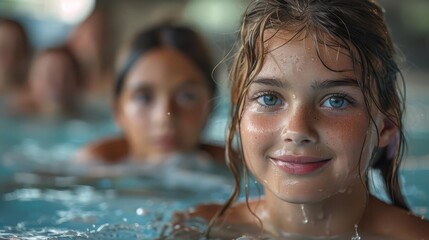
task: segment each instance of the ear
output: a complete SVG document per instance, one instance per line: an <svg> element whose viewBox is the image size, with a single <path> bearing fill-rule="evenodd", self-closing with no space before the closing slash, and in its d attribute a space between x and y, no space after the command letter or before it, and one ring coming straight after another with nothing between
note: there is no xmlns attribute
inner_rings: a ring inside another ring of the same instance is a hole
<svg viewBox="0 0 429 240"><path fill-rule="evenodd" d="M383 116L383 119L379 130L380 132L379 136L379 140L378 147L380 148L388 146L388 145L394 141L395 141L398 131L398 129L394 122L385 116Z"/></svg>

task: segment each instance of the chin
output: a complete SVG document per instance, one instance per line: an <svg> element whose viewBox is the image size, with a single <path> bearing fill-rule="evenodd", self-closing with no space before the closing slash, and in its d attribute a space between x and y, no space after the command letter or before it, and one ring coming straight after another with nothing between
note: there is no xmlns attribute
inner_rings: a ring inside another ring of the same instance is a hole
<svg viewBox="0 0 429 240"><path fill-rule="evenodd" d="M269 187L265 185L265 188L274 194L278 198L286 202L291 203L298 204L315 203L323 201L337 194L341 188L340 186L330 186L328 189L325 184L316 185L310 182L306 183L301 182L294 184L289 184L285 183L282 187L273 184Z"/></svg>

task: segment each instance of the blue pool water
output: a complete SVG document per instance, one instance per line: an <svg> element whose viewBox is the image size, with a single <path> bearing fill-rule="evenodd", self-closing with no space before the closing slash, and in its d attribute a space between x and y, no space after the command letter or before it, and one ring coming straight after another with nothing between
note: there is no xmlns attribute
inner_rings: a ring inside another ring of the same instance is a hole
<svg viewBox="0 0 429 240"><path fill-rule="evenodd" d="M82 168L70 164L69 160L77 149L86 143L99 137L112 135L118 132L110 117L89 121L73 120L65 122L59 121L41 121L0 118L0 239L170 239L167 237L176 227L170 224L170 219L176 211L184 211L197 204L208 202L223 202L231 192L232 184L224 172L210 165L199 155L177 156L164 166L137 166L132 164L112 167L98 166L91 168ZM401 173L401 180L407 200L416 215L429 218L429 188L427 184L429 173L429 150L426 146L429 141L429 132L426 123L426 112L421 116L422 106L414 104L410 111L414 117L408 119L410 146L404 169ZM215 118L211 124L219 128L207 137L221 142L225 119ZM204 222L189 223L198 231L204 230Z"/></svg>
<svg viewBox="0 0 429 240"><path fill-rule="evenodd" d="M197 204L212 201L223 201L230 193L232 184L225 175L230 174L209 164L205 156L197 153L181 156L172 156L167 165L149 166L141 166L130 163L119 166L97 166L85 167L72 165L70 161L77 149L89 142L98 138L118 134L117 128L108 114L103 117L85 121L79 120L62 121L35 119L28 120L0 117L0 239L153 239L171 233L174 227L170 223L171 216L178 211L184 211ZM219 142L219 131L213 134L207 133L205 137ZM215 125L225 124L220 120L213 119L210 124Z"/></svg>

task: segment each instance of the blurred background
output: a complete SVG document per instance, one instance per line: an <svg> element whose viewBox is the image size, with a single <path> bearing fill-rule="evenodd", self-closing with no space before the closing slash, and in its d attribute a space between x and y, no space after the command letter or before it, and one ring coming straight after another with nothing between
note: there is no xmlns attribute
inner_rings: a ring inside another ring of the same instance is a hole
<svg viewBox="0 0 429 240"><path fill-rule="evenodd" d="M222 87L216 102L213 116L205 134L205 141L224 145L228 108L228 92L226 87L228 54L232 49L237 36L241 15L250 0L0 0L0 26L2 17L14 20L21 24L28 38L28 46L11 50L14 43L26 45L24 40L8 39L10 45L0 45L0 53L19 52L23 57L22 66L27 66L46 49L61 46L68 46L83 65L83 74L88 80L85 92L77 91L69 92L73 88L79 89L79 81L74 86L44 91L59 83L44 82L34 85L34 91L40 96L50 96L58 102L63 101L69 112L61 112L61 107L52 106L38 109L39 117L32 112L40 104L26 98L30 90L20 86L21 82L8 86L0 80L0 188L3 194L0 203L0 215L7 216L0 219L0 238L13 235L1 235L15 231L24 234L31 234L25 228L52 225L61 236L71 233L70 229L81 229L72 236L102 231L109 228L105 223L121 222L125 227L142 234L141 217L161 219L158 215L150 215L150 209L157 205L161 213L167 208L175 209L171 197L160 206L157 194L143 204L142 198L131 195L125 198L114 197L116 193L104 190L127 186L145 188L132 181L102 179L89 187L70 188L73 179L66 177L54 178L55 185L62 191L33 187L44 180L30 173L34 170L40 170L41 164L44 171L54 173L65 166L77 149L96 139L115 134L119 131L111 116L111 95L116 59L122 48L139 30L163 21L171 21L189 25L201 33L210 45L214 62L220 63L214 72L215 78ZM401 65L407 86L406 132L409 143L409 153L405 162L406 171L401 181L406 185L405 192L416 214L429 216L427 177L429 169L429 17L429 0L379 0L380 5L384 7L387 21L394 41L402 54L403 61ZM1 66L8 66L14 59L10 57L5 60L0 59L0 79L9 77ZM195 203L197 198L181 195L176 190L174 198L183 197L188 203L179 207L187 207ZM200 186L201 201L213 198L213 191L203 192ZM73 110L77 104L84 105L84 109L77 115ZM42 233L38 229L36 234L47 236L54 233L51 228ZM10 179L24 187L20 189L9 185ZM58 98L58 95L70 95L72 100ZM69 231L61 232L55 227L65 227ZM61 60L53 60L48 65L53 66ZM102 235L100 239L110 239L108 235ZM16 112L7 109L13 105ZM21 67L15 72L24 73ZM204 179L197 175L198 182ZM119 230L115 228L109 234Z"/></svg>
<svg viewBox="0 0 429 240"><path fill-rule="evenodd" d="M34 118L34 114L26 114L33 104L21 103L21 95L28 95L27 91L16 91L16 88L4 88L0 97L1 130L0 149L3 153L27 153L32 156L37 155L41 159L58 159L62 161L68 160L75 150L86 143L104 136L112 135L118 132L111 115L111 92L117 55L139 30L164 21L172 21L188 25L201 33L210 46L214 62L219 63L230 50L235 39L241 13L247 4L245 0L189 1L173 0L153 1L73 0L0 0L0 16L15 20L21 24L28 36L30 62L41 52L52 47L67 46L71 48L83 64L83 71L89 83L84 95L70 92L78 99L83 99L86 114L64 118L46 119L51 117ZM224 129L226 121L227 104L226 91L221 91L214 115L210 123L215 129L205 134L207 141L215 141L223 145ZM226 77L225 67L218 67L215 74L220 84ZM18 114L5 109L12 105L18 110ZM43 91L38 95L50 95ZM45 83L45 88L53 84ZM49 110L43 110L39 112L49 112Z"/></svg>
<svg viewBox="0 0 429 240"><path fill-rule="evenodd" d="M122 46L133 37L136 32L141 29L163 21L173 21L187 24L201 32L210 44L215 62L220 62L227 54L231 50L236 37L241 14L247 5L249 0L125 0L119 1L110 0L0 0L0 16L15 19L23 25L28 35L32 55L49 47L67 44L81 51L86 51L85 44L90 45L83 35L88 35L88 39L93 37L93 44L100 48L103 67L107 68L107 72L113 73L115 65L115 59ZM427 106L426 92L429 88L429 84L426 80L429 70L429 8L429 2L425 0L403 0L399 1L379 0L380 4L385 8L387 21L391 31L394 41L402 52L405 61L402 67L408 86L408 100L411 105L408 112L410 126L409 131L420 133L428 131L427 123L429 112ZM95 83L96 90L91 95L97 96L96 107L104 108L105 113L109 113L110 95L110 85L113 79L112 75L106 75L105 79L97 80L103 83ZM226 78L225 68L221 65L217 70L217 78L221 84ZM218 134L214 137L218 141L222 141L224 137ZM81 36L79 40L74 40L77 35ZM98 14L88 19L94 12ZM213 131L213 135L223 131ZM0 142L8 141L3 138ZM221 102L222 108L226 106Z"/></svg>

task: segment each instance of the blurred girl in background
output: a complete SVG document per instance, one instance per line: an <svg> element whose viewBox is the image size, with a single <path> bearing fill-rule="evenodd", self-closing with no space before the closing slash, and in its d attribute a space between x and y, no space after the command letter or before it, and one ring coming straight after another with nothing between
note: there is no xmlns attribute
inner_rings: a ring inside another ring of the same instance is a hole
<svg viewBox="0 0 429 240"><path fill-rule="evenodd" d="M32 61L28 77L28 86L16 99L12 104L10 111L15 115L49 117L74 117L80 115L81 94L83 86L83 82L80 69L76 59L67 47L52 47L39 52Z"/></svg>
<svg viewBox="0 0 429 240"><path fill-rule="evenodd" d="M185 27L166 24L151 28L141 32L135 37L126 53L120 59L120 64L113 95L113 108L115 120L122 131L122 136L98 141L87 146L79 152L77 157L78 161L99 161L107 163L119 163L130 159L141 162L158 162L175 153L187 153L195 151L203 152L212 159L220 160L224 157L223 148L202 143L201 138L204 128L213 108L216 85L211 76L213 67L207 47L200 36L192 30Z"/></svg>

